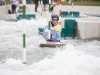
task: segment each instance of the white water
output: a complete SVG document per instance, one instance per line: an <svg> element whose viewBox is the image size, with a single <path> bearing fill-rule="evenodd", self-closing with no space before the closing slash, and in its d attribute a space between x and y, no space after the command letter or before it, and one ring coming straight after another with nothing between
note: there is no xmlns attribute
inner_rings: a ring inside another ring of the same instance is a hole
<svg viewBox="0 0 100 75"><path fill-rule="evenodd" d="M84 42L80 40L61 40L66 42L66 46L62 48L42 48L38 47L39 43L45 41L45 39L40 35L38 35L38 28L45 27L47 24L47 20L42 18L38 18L40 19L32 20L26 20L24 24L26 24L26 41L27 59L27 65L22 64L22 49L23 51L22 43L23 25L23 21L14 22L0 21L0 75L100 75L100 41L98 41Z"/></svg>

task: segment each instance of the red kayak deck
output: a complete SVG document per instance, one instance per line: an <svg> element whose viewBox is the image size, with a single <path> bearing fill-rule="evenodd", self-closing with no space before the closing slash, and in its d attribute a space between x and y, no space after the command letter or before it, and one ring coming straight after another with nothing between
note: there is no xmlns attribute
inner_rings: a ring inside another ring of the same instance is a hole
<svg viewBox="0 0 100 75"><path fill-rule="evenodd" d="M62 42L45 42L43 43L42 43L38 46L43 47L62 47L67 44L64 43Z"/></svg>

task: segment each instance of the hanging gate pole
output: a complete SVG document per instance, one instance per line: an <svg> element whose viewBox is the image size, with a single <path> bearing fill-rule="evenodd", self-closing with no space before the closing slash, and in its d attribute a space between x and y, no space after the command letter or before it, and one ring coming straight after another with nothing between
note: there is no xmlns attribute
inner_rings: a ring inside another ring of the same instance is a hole
<svg viewBox="0 0 100 75"><path fill-rule="evenodd" d="M61 8L62 0L59 0L60 4L59 5L59 18L61 18L62 13ZM61 20L59 20L59 24L61 25Z"/></svg>
<svg viewBox="0 0 100 75"><path fill-rule="evenodd" d="M72 4L72 18L73 16L73 10L74 12L73 7L73 1Z"/></svg>
<svg viewBox="0 0 100 75"><path fill-rule="evenodd" d="M26 35L26 26L25 22L26 16L26 0L23 0L23 64L26 64L26 37L25 39Z"/></svg>
<svg viewBox="0 0 100 75"><path fill-rule="evenodd" d="M51 37L50 32L50 26L51 14L51 0L49 0L49 15L48 19L49 17L48 26L48 37L50 40L50 35Z"/></svg>
<svg viewBox="0 0 100 75"><path fill-rule="evenodd" d="M68 7L69 5L68 12L68 16L70 16L70 6L71 0L68 0Z"/></svg>
<svg viewBox="0 0 100 75"><path fill-rule="evenodd" d="M39 8L39 13L42 17L42 0L39 0L39 6L40 10Z"/></svg>

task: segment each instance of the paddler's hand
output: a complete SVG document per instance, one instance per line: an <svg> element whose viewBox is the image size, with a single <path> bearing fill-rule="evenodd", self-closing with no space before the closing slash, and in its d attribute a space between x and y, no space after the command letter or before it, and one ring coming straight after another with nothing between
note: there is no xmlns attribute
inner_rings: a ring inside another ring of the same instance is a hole
<svg viewBox="0 0 100 75"><path fill-rule="evenodd" d="M58 26L54 26L54 29L57 31L61 31L62 30L62 26L60 25L56 25Z"/></svg>
<svg viewBox="0 0 100 75"><path fill-rule="evenodd" d="M48 36L49 32L49 30L45 30L42 35L44 36Z"/></svg>
<svg viewBox="0 0 100 75"><path fill-rule="evenodd" d="M52 6L56 6L56 3L53 3Z"/></svg>

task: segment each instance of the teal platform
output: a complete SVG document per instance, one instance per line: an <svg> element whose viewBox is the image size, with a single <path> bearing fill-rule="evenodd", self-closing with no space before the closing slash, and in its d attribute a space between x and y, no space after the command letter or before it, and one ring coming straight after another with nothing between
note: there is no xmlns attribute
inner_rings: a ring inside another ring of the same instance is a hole
<svg viewBox="0 0 100 75"><path fill-rule="evenodd" d="M65 37L63 38L68 37L74 38L75 36L75 32L76 20L69 19L65 19L64 22L64 28L62 28L61 37Z"/></svg>
<svg viewBox="0 0 100 75"><path fill-rule="evenodd" d="M74 11L69 12L67 11L62 11L62 13L61 17L64 18L62 17L74 18L80 18L80 12Z"/></svg>
<svg viewBox="0 0 100 75"><path fill-rule="evenodd" d="M34 14L26 14L26 19L28 20L37 18L36 17L36 15ZM19 14L17 17L17 20L21 20L23 18L23 14Z"/></svg>
<svg viewBox="0 0 100 75"><path fill-rule="evenodd" d="M42 35L44 28L38 28L38 34Z"/></svg>

